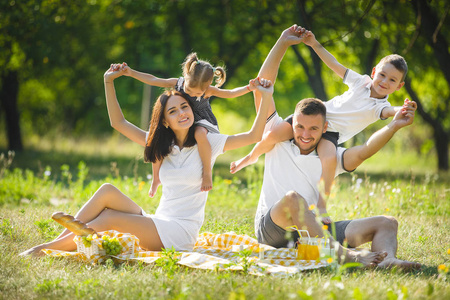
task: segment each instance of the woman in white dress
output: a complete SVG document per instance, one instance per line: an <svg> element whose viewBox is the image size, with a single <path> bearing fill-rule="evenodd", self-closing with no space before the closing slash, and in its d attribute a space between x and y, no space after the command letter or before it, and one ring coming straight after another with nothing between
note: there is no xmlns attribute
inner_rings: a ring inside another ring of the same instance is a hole
<svg viewBox="0 0 450 300"><path fill-rule="evenodd" d="M122 65L113 65L104 73L106 100L111 126L133 141L145 147L144 156L145 161L163 160L160 171L160 176L163 187L160 203L154 215L147 215L142 208L111 184L103 184L74 217L97 231L114 230L135 235L140 241L140 246L146 250L155 251L173 247L177 250L192 250L204 219L204 211L208 192L201 192L202 174L202 165L194 136L194 115L188 100L183 97L181 93L174 91L167 91L160 96L154 107L149 132L144 131L127 121L124 117L117 99L113 81L122 75ZM253 125L250 131L230 136L219 134L208 134L208 139L212 147L213 161L223 152L255 143L261 140L270 105L272 101L273 87L270 81L258 78L251 81L262 94L262 100ZM38 256L43 255L42 249L52 249L70 251L76 250L73 233L66 229L54 240L31 248L20 254Z"/></svg>

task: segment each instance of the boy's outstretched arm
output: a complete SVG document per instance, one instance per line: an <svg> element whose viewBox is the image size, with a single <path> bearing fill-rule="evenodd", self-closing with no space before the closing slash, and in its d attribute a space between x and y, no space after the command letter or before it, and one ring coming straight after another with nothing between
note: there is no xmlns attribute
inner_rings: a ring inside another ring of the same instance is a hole
<svg viewBox="0 0 450 300"><path fill-rule="evenodd" d="M339 77L344 78L347 68L338 62L336 58L323 47L316 39L314 34L310 31L306 31L303 41L306 45L310 46L326 65L338 75Z"/></svg>
<svg viewBox="0 0 450 300"><path fill-rule="evenodd" d="M382 119L386 119L390 117L394 117L398 111L403 110L403 112L401 113L406 114L408 111L408 107L412 106L415 111L416 107L416 103L407 99L404 102L403 106L392 106L386 107L382 110L380 118Z"/></svg>
<svg viewBox="0 0 450 300"><path fill-rule="evenodd" d="M128 76L138 80L149 85L154 86L166 88L170 88L175 86L177 82L178 78L168 78L170 79L159 78L151 74L141 72L131 69L125 62L122 64L121 75L123 75Z"/></svg>
<svg viewBox="0 0 450 300"><path fill-rule="evenodd" d="M362 162L370 157L380 150L393 136L399 129L410 125L413 123L415 111L417 107L416 102L406 99L404 108L396 113L392 121L387 125L373 134L367 141L365 144L353 147L346 150L343 155L344 169L351 171L357 168Z"/></svg>

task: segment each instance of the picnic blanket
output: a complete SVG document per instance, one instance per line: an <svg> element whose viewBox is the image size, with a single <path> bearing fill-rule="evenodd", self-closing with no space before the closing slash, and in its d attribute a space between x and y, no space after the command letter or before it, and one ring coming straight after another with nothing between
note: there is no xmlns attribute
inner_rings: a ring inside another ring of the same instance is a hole
<svg viewBox="0 0 450 300"><path fill-rule="evenodd" d="M255 239L245 235L239 235L233 232L218 234L206 232L200 234L192 251L182 251L177 254L177 264L192 268L215 270L231 270L235 271L244 270L250 274L258 275L271 274L294 274L301 271L321 268L328 265L327 260L297 260L296 249L282 248L277 249L270 246L258 243ZM110 230L99 234L117 238L123 248L122 254L114 256L106 256L103 251L87 251L83 249L79 252L70 252L47 249L43 250L47 255L57 257L73 257L82 261L95 264L100 263L111 257L120 261L138 261L150 264L154 263L159 259L164 259L164 253L160 251L145 251L139 247L139 239L133 235ZM101 250L101 240L99 237L97 242L94 238L91 247L97 247ZM75 237L74 241L80 246L82 237Z"/></svg>

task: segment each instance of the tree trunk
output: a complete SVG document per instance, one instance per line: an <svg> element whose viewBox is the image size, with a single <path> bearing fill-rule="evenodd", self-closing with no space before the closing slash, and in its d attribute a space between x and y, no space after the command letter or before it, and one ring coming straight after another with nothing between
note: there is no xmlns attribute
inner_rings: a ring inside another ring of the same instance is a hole
<svg viewBox="0 0 450 300"><path fill-rule="evenodd" d="M429 45L433 48L436 60L438 61L438 64L445 77L447 82L450 84L450 58L449 47L447 42L445 38L441 33L441 31L437 31L439 23L439 18L434 13L429 6L426 0L414 0L410 3L412 3L418 17L421 16L421 23L420 32L422 36L426 39Z"/></svg>
<svg viewBox="0 0 450 300"><path fill-rule="evenodd" d="M314 72L311 72L311 68L308 65L304 59L296 46L290 46L294 51L297 58L299 62L302 66L308 78L308 80L315 96L317 98L323 101L327 101L329 100L325 91L325 90L320 70L321 70L321 66L322 62L321 60L313 50L311 54L313 60L314 68Z"/></svg>
<svg viewBox="0 0 450 300"><path fill-rule="evenodd" d="M10 71L5 74L1 76L1 87L0 96L1 106L5 114L6 126L7 133L8 139L8 148L11 150L19 151L23 150L23 146L22 141L17 103L18 92L19 84L18 79L18 75L17 71Z"/></svg>
<svg viewBox="0 0 450 300"><path fill-rule="evenodd" d="M449 169L449 158L448 156L449 150L448 146L450 141L448 135L443 127L442 123L432 117L431 115L424 111L423 107L419 98L413 89L409 80L405 80L405 87L409 94L412 100L416 102L418 106L417 111L421 116L425 122L429 124L433 129L433 136L437 153L438 159L438 169L445 171Z"/></svg>

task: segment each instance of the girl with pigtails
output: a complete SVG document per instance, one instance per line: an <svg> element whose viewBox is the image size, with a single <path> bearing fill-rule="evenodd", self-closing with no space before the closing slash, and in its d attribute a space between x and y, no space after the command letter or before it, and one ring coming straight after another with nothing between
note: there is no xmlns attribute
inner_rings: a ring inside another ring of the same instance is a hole
<svg viewBox="0 0 450 300"><path fill-rule="evenodd" d="M209 62L199 59L196 53L191 53L185 59L182 65L182 77L176 78L163 79L150 74L139 72L130 68L126 63L121 64L120 69L114 70L119 72L123 75L132 77L148 85L167 88L173 88L188 97L194 113L196 126L195 133L195 138L203 167L201 191L208 191L212 189L211 145L209 143L207 137L207 133L220 133L218 126L217 120L212 111L210 101L212 96L223 98L233 98L241 96L256 89L254 80L250 80L248 85L228 90L219 88L224 84L226 77L226 73L224 67L219 66L213 67ZM160 183L159 170L162 162L158 160L152 163L153 177L151 187L149 193L150 198L154 196ZM215 78L215 85L212 84Z"/></svg>

